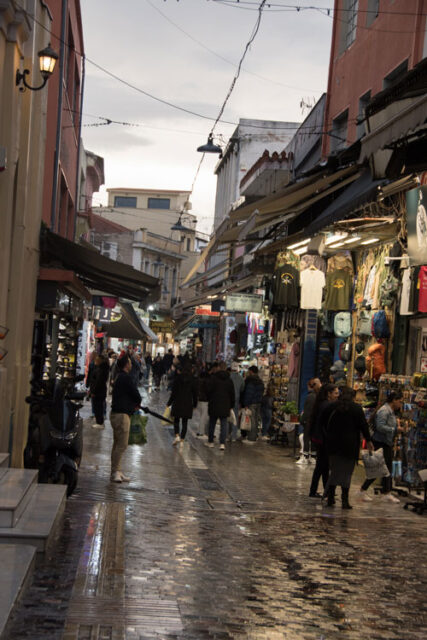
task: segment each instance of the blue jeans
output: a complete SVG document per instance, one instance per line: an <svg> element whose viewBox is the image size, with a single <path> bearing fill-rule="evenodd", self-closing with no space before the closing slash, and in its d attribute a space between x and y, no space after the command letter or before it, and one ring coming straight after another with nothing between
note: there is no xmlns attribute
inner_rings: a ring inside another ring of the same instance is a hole
<svg viewBox="0 0 427 640"><path fill-rule="evenodd" d="M266 436L269 435L272 417L272 412L271 410L265 411L267 410L263 410L261 411L262 423L262 436Z"/></svg>
<svg viewBox="0 0 427 640"><path fill-rule="evenodd" d="M214 437L215 426L218 419L220 420L220 444L225 444L226 440L227 431L228 423L228 417L220 418L213 416L209 416L209 443L213 443Z"/></svg>

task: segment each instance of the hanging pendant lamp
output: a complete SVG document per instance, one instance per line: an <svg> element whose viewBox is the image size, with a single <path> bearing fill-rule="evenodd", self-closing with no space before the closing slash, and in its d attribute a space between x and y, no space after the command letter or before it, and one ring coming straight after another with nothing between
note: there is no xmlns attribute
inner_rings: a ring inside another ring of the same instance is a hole
<svg viewBox="0 0 427 640"><path fill-rule="evenodd" d="M207 144L198 147L197 150L198 152L207 153L217 153L221 155L222 157L222 150L219 146L214 144L213 141L213 135L211 132L208 136Z"/></svg>

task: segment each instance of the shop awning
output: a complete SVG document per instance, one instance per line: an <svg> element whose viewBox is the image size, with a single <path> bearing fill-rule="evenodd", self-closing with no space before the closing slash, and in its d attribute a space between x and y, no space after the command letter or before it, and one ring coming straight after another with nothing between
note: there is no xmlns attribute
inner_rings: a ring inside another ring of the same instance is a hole
<svg viewBox="0 0 427 640"><path fill-rule="evenodd" d="M388 183L389 181L385 179L379 180L373 180L370 171L367 170L329 205L305 230L305 235L308 237L333 223L346 217L359 209L366 204L370 202L376 201L379 194L379 188L383 185Z"/></svg>
<svg viewBox="0 0 427 640"><path fill-rule="evenodd" d="M383 112L380 112L372 116L372 120L380 120L382 114L383 122L379 123L372 132L366 135L362 140L361 152L359 162L362 162L370 158L372 154L381 149L392 146L396 142L416 132L427 123L427 94L423 96L396 102L392 105L385 108Z"/></svg>
<svg viewBox="0 0 427 640"><path fill-rule="evenodd" d="M160 296L160 285L158 279L138 271L130 266L110 259L95 251L66 239L45 229L41 232L41 260L42 266L60 265L75 272L83 283L89 288L96 289L115 296L137 301L152 302L158 300Z"/></svg>
<svg viewBox="0 0 427 640"><path fill-rule="evenodd" d="M121 317L116 321L102 324L103 331L110 337L137 340L143 340L147 339L151 342L157 343L158 339L156 335L139 317L130 303L120 303Z"/></svg>

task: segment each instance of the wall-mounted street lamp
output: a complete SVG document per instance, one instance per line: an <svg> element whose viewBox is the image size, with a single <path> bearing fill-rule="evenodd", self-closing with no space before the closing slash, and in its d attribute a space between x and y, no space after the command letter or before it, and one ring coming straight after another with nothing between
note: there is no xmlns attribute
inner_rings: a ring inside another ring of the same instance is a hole
<svg viewBox="0 0 427 640"><path fill-rule="evenodd" d="M38 87L30 86L26 80L26 76L30 74L30 70L24 69L22 74L18 69L16 73L16 86L19 86L22 81L23 86L18 87L21 92L25 91L25 88L35 91L42 89L46 85L47 81L53 73L58 55L51 47L49 42L48 46L38 52L40 72L44 82Z"/></svg>

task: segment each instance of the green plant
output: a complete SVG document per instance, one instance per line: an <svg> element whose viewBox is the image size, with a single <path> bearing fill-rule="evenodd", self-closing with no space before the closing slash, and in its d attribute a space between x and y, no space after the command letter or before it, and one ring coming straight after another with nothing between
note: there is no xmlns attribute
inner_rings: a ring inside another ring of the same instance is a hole
<svg viewBox="0 0 427 640"><path fill-rule="evenodd" d="M298 408L297 404L293 401L289 401L284 404L283 409L284 413L287 414L294 415L298 415Z"/></svg>

